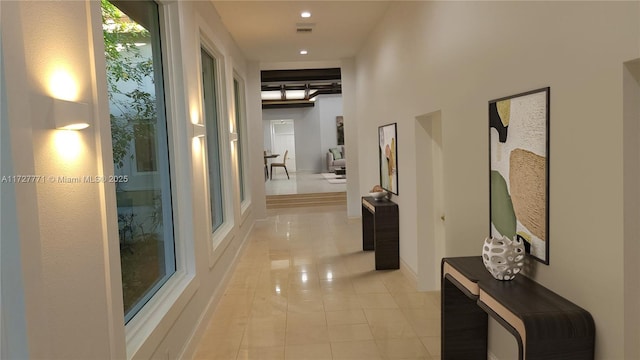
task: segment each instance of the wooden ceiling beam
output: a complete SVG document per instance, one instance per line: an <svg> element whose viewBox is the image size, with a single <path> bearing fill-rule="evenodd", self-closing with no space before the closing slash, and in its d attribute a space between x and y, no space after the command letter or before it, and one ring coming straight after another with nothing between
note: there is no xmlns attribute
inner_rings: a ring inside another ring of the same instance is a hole
<svg viewBox="0 0 640 360"><path fill-rule="evenodd" d="M307 82L324 80L325 81L332 81L341 80L341 73L340 68L327 68L323 69L305 69L283 70L265 70L261 71L261 83L278 82Z"/></svg>
<svg viewBox="0 0 640 360"><path fill-rule="evenodd" d="M326 90L341 91L341 84L336 83L329 85L318 85L311 83L303 85L281 85L277 86L269 85L262 85L261 88L262 91L281 91L284 86L285 91L286 90Z"/></svg>
<svg viewBox="0 0 640 360"><path fill-rule="evenodd" d="M304 100L302 101L299 100L295 101L262 101L262 109L267 109L290 108L299 108L314 107L316 104L312 101L308 101Z"/></svg>
<svg viewBox="0 0 640 360"><path fill-rule="evenodd" d="M340 68L331 68L327 69L311 69L289 70L269 70L261 71L261 91L280 91L280 100L262 100L263 109L306 107L314 107L314 102L309 100L314 98L319 95L332 94L341 94L342 90L341 85L341 75ZM288 100L285 93L289 90L304 90L304 100Z"/></svg>

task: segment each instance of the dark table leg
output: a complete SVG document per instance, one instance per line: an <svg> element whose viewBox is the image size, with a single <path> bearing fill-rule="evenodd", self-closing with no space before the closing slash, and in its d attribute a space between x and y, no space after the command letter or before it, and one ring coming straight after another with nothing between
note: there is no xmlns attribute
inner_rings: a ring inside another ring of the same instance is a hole
<svg viewBox="0 0 640 360"><path fill-rule="evenodd" d="M376 210L375 227L374 243L375 253L375 260L376 270L399 269L400 265L399 258L399 230L398 207L385 207Z"/></svg>
<svg viewBox="0 0 640 360"><path fill-rule="evenodd" d="M363 206L362 209L362 232L363 246L363 250L374 250L374 215L367 208Z"/></svg>
<svg viewBox="0 0 640 360"><path fill-rule="evenodd" d="M480 359L485 360L487 357L487 336L488 316L477 304L477 300L469 297L460 290L448 277L444 277L442 281L441 299L442 313L441 324L442 360L454 359L467 360Z"/></svg>

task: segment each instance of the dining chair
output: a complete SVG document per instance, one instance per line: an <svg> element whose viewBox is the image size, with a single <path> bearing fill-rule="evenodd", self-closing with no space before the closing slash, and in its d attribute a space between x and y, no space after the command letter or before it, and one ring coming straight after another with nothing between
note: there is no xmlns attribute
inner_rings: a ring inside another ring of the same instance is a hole
<svg viewBox="0 0 640 360"><path fill-rule="evenodd" d="M272 163L271 162L270 167L271 172L270 177L271 175L270 179L272 179L273 173L273 167L282 167L284 168L287 175L287 178L290 179L286 165L287 156L288 154L288 150L286 150L283 157L283 161L280 163Z"/></svg>
<svg viewBox="0 0 640 360"><path fill-rule="evenodd" d="M269 174L267 158L267 152L268 151L264 150L264 163L265 181L268 179L269 179Z"/></svg>

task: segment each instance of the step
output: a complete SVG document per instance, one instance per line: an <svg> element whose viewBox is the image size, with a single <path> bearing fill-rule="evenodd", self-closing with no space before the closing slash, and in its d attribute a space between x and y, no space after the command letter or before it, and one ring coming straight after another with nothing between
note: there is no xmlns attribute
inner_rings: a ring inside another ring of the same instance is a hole
<svg viewBox="0 0 640 360"><path fill-rule="evenodd" d="M297 197L281 198L275 197L271 198L267 198L267 202L278 202L301 201L316 201L339 200L346 200L346 196L331 195L333 196L313 197Z"/></svg>
<svg viewBox="0 0 640 360"><path fill-rule="evenodd" d="M268 195L266 201L267 209L276 209L298 207L305 207L346 205L346 192L332 192L330 193L320 193L298 194L276 195Z"/></svg>
<svg viewBox="0 0 640 360"><path fill-rule="evenodd" d="M346 198L346 192L328 192L324 193L314 193L294 194L272 195L267 195L267 200L271 199L275 199L304 198L327 197L334 196L338 196Z"/></svg>

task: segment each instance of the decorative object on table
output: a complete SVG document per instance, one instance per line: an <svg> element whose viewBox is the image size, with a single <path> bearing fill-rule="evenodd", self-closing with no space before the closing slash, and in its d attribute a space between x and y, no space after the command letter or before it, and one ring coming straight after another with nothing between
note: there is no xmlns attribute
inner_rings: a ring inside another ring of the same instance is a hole
<svg viewBox="0 0 640 360"><path fill-rule="evenodd" d="M383 188L391 193L398 195L398 180L397 167L398 163L397 152L397 123L394 123L378 127L379 135L379 167L380 183Z"/></svg>
<svg viewBox="0 0 640 360"><path fill-rule="evenodd" d="M380 201L384 198L386 197L387 193L380 185L375 185L369 193L369 196L373 197L375 201Z"/></svg>
<svg viewBox="0 0 640 360"><path fill-rule="evenodd" d="M510 238L517 237L525 242L525 251L538 261L549 265L548 208L549 196L549 118L550 88L548 87L495 100L489 101L490 186L490 237L504 236Z"/></svg>
<svg viewBox="0 0 640 360"><path fill-rule="evenodd" d="M337 145L344 145L344 121L343 116L336 116L337 136Z"/></svg>
<svg viewBox="0 0 640 360"><path fill-rule="evenodd" d="M487 237L484 242L482 254L483 263L492 276L499 280L512 280L522 269L524 265L524 259L525 251L523 241L519 239L512 240L506 237Z"/></svg>

